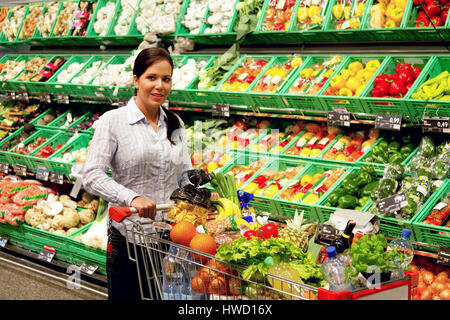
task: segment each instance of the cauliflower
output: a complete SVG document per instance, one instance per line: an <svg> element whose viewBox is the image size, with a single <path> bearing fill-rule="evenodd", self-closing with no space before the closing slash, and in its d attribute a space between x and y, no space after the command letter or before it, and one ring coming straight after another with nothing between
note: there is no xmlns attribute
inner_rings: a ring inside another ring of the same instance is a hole
<svg viewBox="0 0 450 320"><path fill-rule="evenodd" d="M77 206L77 202L73 201L69 196L65 195L61 195L59 200L63 205L63 207L67 208L71 208L75 210L76 210Z"/></svg>
<svg viewBox="0 0 450 320"><path fill-rule="evenodd" d="M62 215L56 215L52 220L51 225L51 229L50 227L49 231L53 229L54 230L59 230L64 228L63 217Z"/></svg>
<svg viewBox="0 0 450 320"><path fill-rule="evenodd" d="M94 212L97 211L99 203L99 200L95 199L95 200L90 201L85 208L88 209L90 209L94 211Z"/></svg>
<svg viewBox="0 0 450 320"><path fill-rule="evenodd" d="M38 227L42 225L46 222L46 217L42 210L35 207L28 209L25 215L25 222L29 225L33 227Z"/></svg>
<svg viewBox="0 0 450 320"><path fill-rule="evenodd" d="M77 227L80 222L80 218L78 213L75 209L67 207L63 209L62 218L62 223L64 228L69 229L75 227Z"/></svg>
<svg viewBox="0 0 450 320"><path fill-rule="evenodd" d="M53 233L58 235L65 236L67 235L66 231L62 229L57 229L59 230L55 230Z"/></svg>
<svg viewBox="0 0 450 320"><path fill-rule="evenodd" d="M67 230L66 235L69 235L77 231L78 230L80 229L76 227L72 228L71 228Z"/></svg>
<svg viewBox="0 0 450 320"><path fill-rule="evenodd" d="M78 213L80 218L80 222L83 224L86 224L94 220L95 218L95 212L91 209L84 209Z"/></svg>

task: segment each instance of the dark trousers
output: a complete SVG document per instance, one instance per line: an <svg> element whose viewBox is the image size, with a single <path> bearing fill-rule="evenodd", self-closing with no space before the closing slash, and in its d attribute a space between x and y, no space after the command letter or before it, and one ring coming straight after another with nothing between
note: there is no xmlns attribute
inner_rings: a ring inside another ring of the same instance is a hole
<svg viewBox="0 0 450 320"><path fill-rule="evenodd" d="M110 227L108 233L108 249L106 263L106 267L108 287L108 300L142 300L137 269L137 265L135 261L130 260L127 248L126 238L114 227ZM138 259L139 265L140 275L144 298L151 298L147 282L146 272L143 264L145 259L148 264L148 272L151 277L151 269L147 254L141 250L137 245L137 252L134 252L134 246L131 242L129 245L131 257ZM153 295L153 299L155 299L155 288L150 285Z"/></svg>

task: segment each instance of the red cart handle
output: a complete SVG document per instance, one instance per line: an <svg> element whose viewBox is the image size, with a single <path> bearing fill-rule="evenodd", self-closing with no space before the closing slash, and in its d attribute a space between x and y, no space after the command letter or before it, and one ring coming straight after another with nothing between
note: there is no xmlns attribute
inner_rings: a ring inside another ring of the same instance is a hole
<svg viewBox="0 0 450 320"><path fill-rule="evenodd" d="M121 222L127 217L131 216L132 213L137 213L138 211L133 207L110 207L109 210L109 215L113 220L117 222ZM156 210L159 211L170 210L170 209L173 205L173 203L169 203L167 204L160 204L156 205Z"/></svg>

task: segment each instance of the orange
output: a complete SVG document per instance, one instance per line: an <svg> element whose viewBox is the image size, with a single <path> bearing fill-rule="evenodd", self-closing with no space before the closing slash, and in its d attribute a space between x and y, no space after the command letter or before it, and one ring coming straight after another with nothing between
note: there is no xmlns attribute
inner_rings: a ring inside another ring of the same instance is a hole
<svg viewBox="0 0 450 320"><path fill-rule="evenodd" d="M211 235L207 234L199 233L194 236L190 242L189 246L193 249L213 255L217 252L216 251L217 245L215 240ZM198 254L191 253L192 256L195 260L205 262L208 258L208 257Z"/></svg>
<svg viewBox="0 0 450 320"><path fill-rule="evenodd" d="M172 228L172 229L170 233L170 239L174 242L185 246L189 246L190 242L197 232L195 226L190 222L186 221L182 221L178 223Z"/></svg>

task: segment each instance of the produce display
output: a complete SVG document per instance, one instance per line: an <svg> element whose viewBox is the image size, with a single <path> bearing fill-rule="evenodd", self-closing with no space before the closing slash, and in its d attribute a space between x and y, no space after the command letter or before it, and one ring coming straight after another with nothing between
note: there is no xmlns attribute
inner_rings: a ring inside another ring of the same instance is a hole
<svg viewBox="0 0 450 320"><path fill-rule="evenodd" d="M332 8L332 17L331 21L333 29L337 30L348 29L359 29L361 25L361 21L366 7L367 1L365 0L337 0L335 5Z"/></svg>
<svg viewBox="0 0 450 320"><path fill-rule="evenodd" d="M83 63L75 62L72 63L61 71L58 75L57 78L57 82L60 83L66 83L71 79L77 74L79 73L84 66L87 61Z"/></svg>
<svg viewBox="0 0 450 320"><path fill-rule="evenodd" d="M37 72L48 63L48 58L42 57L35 57L30 60L26 63L25 67L22 73L20 73L16 80L19 81L30 81Z"/></svg>
<svg viewBox="0 0 450 320"><path fill-rule="evenodd" d="M266 119L261 120L253 119L249 121L245 121L243 118L244 121L238 120L229 128L225 132L217 141L216 145L220 150L235 149L244 149L262 133L266 133L271 124L271 121Z"/></svg>
<svg viewBox="0 0 450 320"><path fill-rule="evenodd" d="M177 89L182 89L187 87L187 86L194 78L207 64L207 60L200 60L197 62L194 58L189 58L184 65L180 67L176 67L173 71L172 80L172 84L173 82L172 88Z"/></svg>
<svg viewBox="0 0 450 320"><path fill-rule="evenodd" d="M134 65L134 56L130 56L132 57L127 58L124 63L109 63L97 73L93 81L92 80L92 85L107 86L129 86L133 85L132 68L133 63Z"/></svg>
<svg viewBox="0 0 450 320"><path fill-rule="evenodd" d="M0 32L1 32L3 27L3 23L2 22L7 18L9 10L7 7L2 7L0 10Z"/></svg>
<svg viewBox="0 0 450 320"><path fill-rule="evenodd" d="M265 14L265 18L262 30L269 31L283 31L288 29L291 17L292 16L295 4L295 0L289 0L285 1L281 0L270 0L268 4Z"/></svg>
<svg viewBox="0 0 450 320"><path fill-rule="evenodd" d="M34 130L34 125L28 122L37 117L41 111L39 104L34 104L28 105L20 103L15 103L6 101L0 104L0 127L2 138L6 135L18 129L23 125L31 132Z"/></svg>
<svg viewBox="0 0 450 320"><path fill-rule="evenodd" d="M77 4L71 1L61 3L61 10L57 16L55 24L52 31L53 36L60 37L67 36L71 30L72 24L73 15L74 15L77 9Z"/></svg>
<svg viewBox="0 0 450 320"><path fill-rule="evenodd" d="M289 125L281 132L277 129L271 130L265 135L256 143L251 144L249 147L249 151L262 152L267 152L275 154L279 154L287 145L291 141L296 138L299 132L303 129L304 125L303 122L298 121L298 122Z"/></svg>
<svg viewBox="0 0 450 320"><path fill-rule="evenodd" d="M332 77L330 85L325 91L323 95L348 96L359 96L377 70L380 65L380 60L376 59L373 59L366 62L363 62L356 60L352 62L345 68L341 70L339 74Z"/></svg>
<svg viewBox="0 0 450 320"><path fill-rule="evenodd" d="M302 69L291 87L288 91L288 93L295 94L317 94L328 80L333 74L336 69L343 60L343 58L339 56L335 56L328 58L322 58L318 59L310 65Z"/></svg>
<svg viewBox="0 0 450 320"><path fill-rule="evenodd" d="M406 8L407 2L406 0L390 0L388 1L375 1L373 5L370 8L369 26L376 29L381 28L396 28L400 27L404 14Z"/></svg>
<svg viewBox="0 0 450 320"><path fill-rule="evenodd" d="M414 0L413 2L416 9L418 13L415 22L414 26L419 28L426 27L441 27L445 25L447 20L448 15L448 11L450 7L450 3L446 0L438 1L434 1Z"/></svg>
<svg viewBox="0 0 450 320"><path fill-rule="evenodd" d="M265 158L263 158L252 162L248 165L243 165L245 164L240 165L236 165L232 166L229 170L230 173L234 176L236 184L236 188L239 189L246 182L259 170L266 164L268 160Z"/></svg>
<svg viewBox="0 0 450 320"><path fill-rule="evenodd" d="M173 33L176 28L176 24L182 4L182 0L166 0L160 1L153 0L149 1L141 1L137 12L135 21L137 30L144 35L148 33L159 34L164 34Z"/></svg>
<svg viewBox="0 0 450 320"><path fill-rule="evenodd" d="M189 6L187 7L185 15L182 17L181 24L188 30L190 34L199 34L203 21L205 15L205 11L208 5L208 1L198 0L193 0L189 2Z"/></svg>
<svg viewBox="0 0 450 320"><path fill-rule="evenodd" d="M138 8L139 0L120 0L121 11L117 21L116 22L114 27L114 31L116 35L122 35L122 36L127 34L131 24L134 13Z"/></svg>
<svg viewBox="0 0 450 320"><path fill-rule="evenodd" d="M258 59L248 58L238 67L234 71L222 85L221 88L222 91L228 91L243 92L247 90L255 80L258 75L264 68L267 64L269 60L263 59Z"/></svg>
<svg viewBox="0 0 450 320"><path fill-rule="evenodd" d="M5 18L2 23L2 30L3 34L8 41L13 41L15 40L19 33L19 29L22 23L24 16L25 16L26 8L25 6L17 6L13 8L12 8L8 17Z"/></svg>
<svg viewBox="0 0 450 320"><path fill-rule="evenodd" d="M115 9L116 7L116 2L114 1L108 1L106 5L98 10L96 15L94 24L93 25L94 31L100 36L105 36L108 30L109 24L111 20L114 16Z"/></svg>
<svg viewBox="0 0 450 320"><path fill-rule="evenodd" d="M36 26L38 22L41 17L44 7L40 4L36 4L34 5L29 7L29 11L24 20L22 26L22 28L19 35L19 39L22 40L32 37L34 33Z"/></svg>
<svg viewBox="0 0 450 320"><path fill-rule="evenodd" d="M447 197L442 201L436 204L430 212L425 218L422 222L426 224L437 226L441 226L450 227L450 223L448 218L450 215L450 194L447 194Z"/></svg>
<svg viewBox="0 0 450 320"><path fill-rule="evenodd" d="M70 33L71 36L85 36L87 29L93 13L94 13L96 5L97 5L97 1L79 1L78 8L74 16Z"/></svg>
<svg viewBox="0 0 450 320"><path fill-rule="evenodd" d="M301 31L311 30L315 29L322 28L325 20L326 11L325 10L327 6L327 1L322 0L316 1L300 0L297 12L297 28Z"/></svg>
<svg viewBox="0 0 450 320"><path fill-rule="evenodd" d="M94 62L90 66L86 68L82 71L74 78L71 81L71 83L76 84L88 84L97 73L105 67L107 63L108 62L103 60L99 60Z"/></svg>
<svg viewBox="0 0 450 320"><path fill-rule="evenodd" d="M234 13L234 9L236 1L237 0L224 2L220 0L208 0L208 8L206 21L205 25L205 29L203 31L204 34L223 33L227 32L230 26L232 17Z"/></svg>
<svg viewBox="0 0 450 320"><path fill-rule="evenodd" d="M450 98L450 91L448 88L448 83L450 79L450 75L447 69L435 77L431 78L420 85L416 92L414 92L411 96L412 99L433 100L444 100L448 101Z"/></svg>
<svg viewBox="0 0 450 320"><path fill-rule="evenodd" d="M60 2L58 1L53 1L49 2L45 2L44 5L44 10L42 20L37 25L37 29L42 37L46 38L50 36L54 22L57 18L58 11L60 6Z"/></svg>

